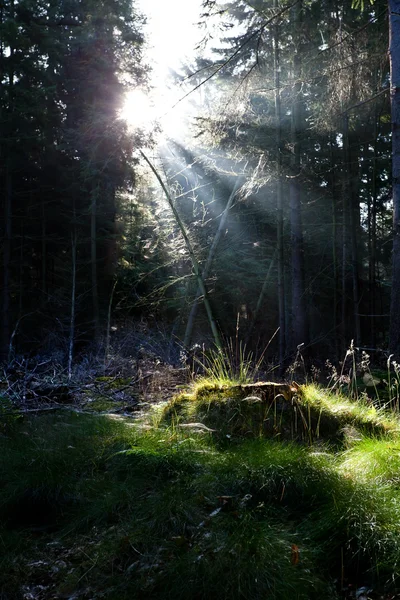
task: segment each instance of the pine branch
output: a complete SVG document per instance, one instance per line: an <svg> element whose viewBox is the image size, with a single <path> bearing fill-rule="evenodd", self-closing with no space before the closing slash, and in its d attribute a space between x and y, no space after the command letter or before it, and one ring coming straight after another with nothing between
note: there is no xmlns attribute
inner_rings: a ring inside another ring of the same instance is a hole
<svg viewBox="0 0 400 600"><path fill-rule="evenodd" d="M267 26L280 16L288 11L300 1L296 0L294 3L284 8L279 11L269 19L259 28L252 34L229 56L227 60L218 66L215 71L182 97L172 106L170 110L174 109L178 105L189 96L196 91L206 83L212 79L216 74L233 61L233 60L249 42L253 40L257 35L261 35Z"/></svg>
<svg viewBox="0 0 400 600"><path fill-rule="evenodd" d="M350 111L368 103L374 100L384 94L390 91L390 87L387 87L382 90L376 94L375 94L371 97L363 101L351 106L341 113L340 114L339 112L340 116L347 114Z"/></svg>

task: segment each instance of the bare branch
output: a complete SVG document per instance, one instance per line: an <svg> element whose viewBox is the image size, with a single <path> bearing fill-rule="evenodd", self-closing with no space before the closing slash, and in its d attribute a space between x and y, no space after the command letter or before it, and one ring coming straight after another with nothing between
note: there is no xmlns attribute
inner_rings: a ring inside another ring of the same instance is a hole
<svg viewBox="0 0 400 600"><path fill-rule="evenodd" d="M215 75L231 62L241 51L244 47L258 35L261 35L267 26L280 16L288 11L300 1L296 0L294 3L284 8L277 12L274 16L269 19L259 28L248 37L246 41L245 41L229 56L227 60L218 66L215 71L183 96L172 106L170 110L174 108L184 100L190 95L196 91L215 76Z"/></svg>

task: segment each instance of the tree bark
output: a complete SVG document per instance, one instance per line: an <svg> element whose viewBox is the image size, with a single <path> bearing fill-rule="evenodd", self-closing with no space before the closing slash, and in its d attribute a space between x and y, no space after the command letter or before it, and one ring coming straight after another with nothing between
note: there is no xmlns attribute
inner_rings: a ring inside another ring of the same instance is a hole
<svg viewBox="0 0 400 600"><path fill-rule="evenodd" d="M346 353L347 339L347 281L348 243L348 202L345 177L343 177L342 194L342 240L341 273L341 315L340 319L341 345L342 354Z"/></svg>
<svg viewBox="0 0 400 600"><path fill-rule="evenodd" d="M2 302L2 317L1 321L2 327L2 341L1 346L2 350L1 354L6 356L10 337L10 290L11 276L10 272L11 254L12 226L12 176L10 172L10 167L8 164L6 176L6 186L4 204L4 229L3 252L3 279Z"/></svg>
<svg viewBox="0 0 400 600"><path fill-rule="evenodd" d="M98 187L92 192L91 213L91 276L92 298L94 333L95 340L98 340L99 336L99 308L98 287L97 264L97 203Z"/></svg>
<svg viewBox="0 0 400 600"><path fill-rule="evenodd" d="M391 100L392 126L392 174L393 196L393 263L390 320L390 351L398 357L400 353L400 0L389 0L389 44L390 66Z"/></svg>
<svg viewBox="0 0 400 600"><path fill-rule="evenodd" d="M359 311L359 289L358 266L358 259L357 236L359 223L357 220L355 205L358 201L355 197L353 183L352 161L349 132L349 117L345 113L343 123L343 142L344 160L345 192L348 209L351 258L352 291L353 309L353 326L352 337L354 338L356 346L359 346L361 341L361 335Z"/></svg>
<svg viewBox="0 0 400 600"><path fill-rule="evenodd" d="M301 69L300 40L302 21L302 1L300 0L293 8L293 20L295 44L293 62L293 73L294 83L292 106L292 127L291 131L292 149L290 191L291 234L292 254L292 337L291 344L293 352L301 344L308 344L308 333L305 298L304 271L304 247L303 240L300 177L301 173L301 130L303 126L303 116L302 111L303 105L301 97Z"/></svg>
<svg viewBox="0 0 400 600"><path fill-rule="evenodd" d="M47 251L46 234L47 236L46 227L46 214L45 207L43 199L41 202L42 216L41 246L41 262L42 294L42 301L44 305L47 300Z"/></svg>
<svg viewBox="0 0 400 600"><path fill-rule="evenodd" d="M286 323L285 300L284 271L283 223L283 204L282 161L281 103L280 88L280 63L279 40L279 22L275 20L273 36L274 36L274 77L275 99L276 156L276 187L277 209L277 256L278 278L278 312L279 334L279 359L280 371L283 372L286 349ZM274 0L274 9L278 9L278 0Z"/></svg>
<svg viewBox="0 0 400 600"><path fill-rule="evenodd" d="M70 323L69 330L68 357L68 379L72 379L72 371L75 337L75 326L76 304L76 279L77 241L77 237L75 217L75 209L74 212L74 219L73 228L71 234L71 273L72 277L71 288Z"/></svg>
<svg viewBox="0 0 400 600"><path fill-rule="evenodd" d="M378 174L377 170L378 156L378 150L379 118L380 114L377 110L375 114L374 132L373 161L371 179L371 196L368 208L369 212L368 216L369 230L369 245L368 249L369 253L369 278L370 296L369 300L370 320L370 344L373 349L376 345L376 287L377 283L376 274L376 241L377 229L376 225L377 211L377 180Z"/></svg>
<svg viewBox="0 0 400 600"><path fill-rule="evenodd" d="M335 359L338 360L339 356L338 313L338 299L339 295L338 288L338 246L337 231L338 233L337 220L338 213L337 206L336 179L334 144L335 132L332 132L330 138L330 149L331 171L331 200L332 222L332 257L333 279L332 309L333 315L334 344L335 352Z"/></svg>
<svg viewBox="0 0 400 600"><path fill-rule="evenodd" d="M10 148L6 148L7 154L5 158L6 169L5 176L4 211L4 229L3 252L3 279L2 302L0 354L7 357L8 346L11 332L10 307L11 264L12 224L12 207L13 185L12 160L12 152ZM14 75L13 64L14 48L9 48L10 68L8 72L8 112L7 117L11 120L10 130L13 131L14 109ZM11 2L11 16L13 16L14 10L14 2ZM3 61L3 45L1 55Z"/></svg>

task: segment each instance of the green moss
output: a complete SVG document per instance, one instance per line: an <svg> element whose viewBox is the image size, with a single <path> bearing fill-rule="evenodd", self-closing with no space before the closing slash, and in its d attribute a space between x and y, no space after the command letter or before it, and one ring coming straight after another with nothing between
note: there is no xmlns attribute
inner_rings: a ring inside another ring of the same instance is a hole
<svg viewBox="0 0 400 600"><path fill-rule="evenodd" d="M278 436L282 439L301 440L311 443L318 439L324 439L340 445L345 439L346 428L353 427L365 433L380 435L399 432L400 424L398 418L365 400L354 401L342 395L331 393L313 385L303 386L292 399L286 399L279 393L271 401L271 396L266 398L261 394L257 397L257 387L253 396L246 396L249 392L237 385L217 384L204 381L193 387L192 393L182 394L174 398L163 408L161 420L169 424L192 421L200 422L214 430L217 437Z"/></svg>
<svg viewBox="0 0 400 600"><path fill-rule="evenodd" d="M170 425L179 421L179 420L188 416L190 407L194 402L194 397L192 394L182 393L174 397L160 409L156 409L157 413L158 421Z"/></svg>
<svg viewBox="0 0 400 600"><path fill-rule="evenodd" d="M92 400L88 400L85 405L85 409L93 410L91 411L95 412L110 412L117 409L121 407L122 403L115 401L99 396Z"/></svg>
<svg viewBox="0 0 400 600"><path fill-rule="evenodd" d="M302 396L302 402L305 406L309 406L313 411L319 411L321 418L320 432L323 435L325 428L330 428L338 432L346 426L353 426L365 432L380 435L391 433L397 433L400 429L400 422L397 416L391 413L377 407L366 399L357 400L352 400L347 397L340 394L332 393L312 384L301 388Z"/></svg>

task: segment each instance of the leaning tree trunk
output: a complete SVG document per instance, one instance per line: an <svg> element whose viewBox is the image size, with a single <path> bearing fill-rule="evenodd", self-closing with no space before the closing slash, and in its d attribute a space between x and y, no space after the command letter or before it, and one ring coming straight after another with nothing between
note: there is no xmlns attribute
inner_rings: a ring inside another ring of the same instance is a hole
<svg viewBox="0 0 400 600"><path fill-rule="evenodd" d="M211 307L203 278L201 273L199 264L195 255L193 248L186 231L184 224L177 211L171 196L167 188L153 164L140 149L140 153L156 177L166 196L169 205L173 213L180 231L183 237L188 251L201 293L215 344L218 350L222 350L221 340Z"/></svg>
<svg viewBox="0 0 400 600"><path fill-rule="evenodd" d="M213 241L209 251L207 259L202 272L202 278L204 282L206 281L220 240L226 224L227 219L235 197L238 190L240 181L237 179L230 195L226 206L223 213L222 213L219 225ZM184 339L184 347L188 348L190 344L192 335L193 328L199 302L201 298L201 288L198 286L194 303L193 304L188 319Z"/></svg>
<svg viewBox="0 0 400 600"><path fill-rule="evenodd" d="M390 65L391 97L392 129L392 175L393 197L393 264L390 321L390 351L398 356L400 355L400 0L389 0L389 21L390 39L389 43Z"/></svg>
<svg viewBox="0 0 400 600"><path fill-rule="evenodd" d="M253 313L252 320L251 324L246 335L246 344L250 339L255 325L256 325L261 309L268 287L270 280L271 272L274 266L277 252L277 248L275 251L269 263L264 282L257 301L256 307ZM280 367L283 367L283 361L280 365Z"/></svg>

